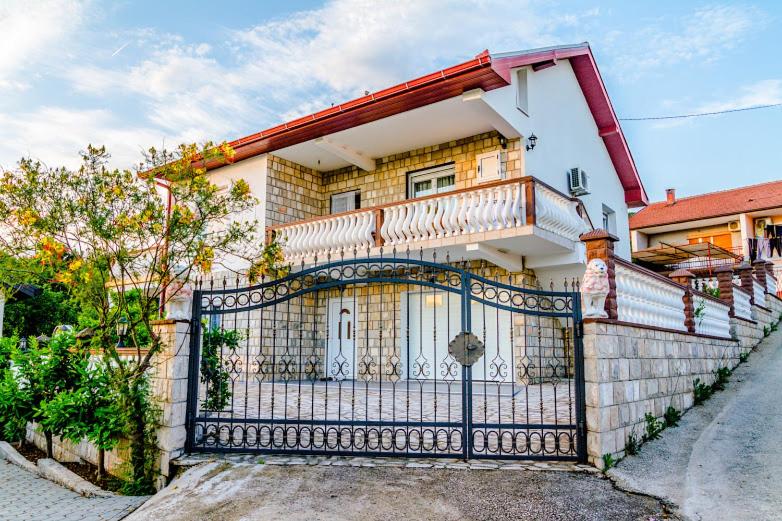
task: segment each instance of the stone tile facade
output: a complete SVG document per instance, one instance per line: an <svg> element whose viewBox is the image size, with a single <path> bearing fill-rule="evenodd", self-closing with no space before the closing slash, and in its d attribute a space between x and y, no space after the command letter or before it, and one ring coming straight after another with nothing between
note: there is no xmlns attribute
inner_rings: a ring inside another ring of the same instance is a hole
<svg viewBox="0 0 782 521"><path fill-rule="evenodd" d="M502 149L499 134L494 131L462 139L378 158L376 171L368 172L352 166L330 171L317 171L273 155L269 156L267 181L266 220L267 226L281 224L329 214L331 195L359 189L362 208L400 201L406 198L407 173L413 171L453 162L455 167L456 189L469 188L477 185L476 155L487 152L502 150L502 167L506 178L523 177L524 171L520 139L508 140L506 149Z"/></svg>
<svg viewBox="0 0 782 521"><path fill-rule="evenodd" d="M361 206L365 208L404 200L407 196L407 173L452 162L455 168L455 189L462 189L477 186L476 155L487 152L501 150L500 137L496 131L470 137L377 159L376 171L366 172L354 166L322 173L326 206L323 210L328 214L330 195L357 189L361 190ZM522 177L523 170L520 140L510 140L502 154L502 167L506 178Z"/></svg>

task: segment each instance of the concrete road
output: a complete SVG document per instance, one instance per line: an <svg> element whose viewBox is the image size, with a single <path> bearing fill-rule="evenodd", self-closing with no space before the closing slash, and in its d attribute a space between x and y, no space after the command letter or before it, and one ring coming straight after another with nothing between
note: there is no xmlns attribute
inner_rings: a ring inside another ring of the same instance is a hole
<svg viewBox="0 0 782 521"><path fill-rule="evenodd" d="M679 427L664 431L662 438L644 445L638 456L627 458L608 473L620 486L666 499L678 506L683 517L694 520L782 520L782 334L781 330L767 338L749 360L735 371L725 391L716 394L703 405L695 407L685 415Z"/></svg>
<svg viewBox="0 0 782 521"><path fill-rule="evenodd" d="M287 521L348 520L362 521L413 520L459 521L472 520L622 521L671 519L663 515L663 506L657 501L644 496L623 493L613 488L611 482L601 476L583 472L516 470L501 469L495 470L380 467L374 468L342 466L276 465L245 463L211 462L192 468L125 521L209 521L268 520L283 519Z"/></svg>

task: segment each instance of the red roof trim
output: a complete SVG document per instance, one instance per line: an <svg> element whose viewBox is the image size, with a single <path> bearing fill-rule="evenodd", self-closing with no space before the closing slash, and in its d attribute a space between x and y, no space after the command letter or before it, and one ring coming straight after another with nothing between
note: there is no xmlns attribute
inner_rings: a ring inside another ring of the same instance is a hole
<svg viewBox="0 0 782 521"><path fill-rule="evenodd" d="M647 205L647 197L589 46L581 45L492 57L487 49L471 60L358 98L230 142L236 153L236 161L285 147L450 98L475 88L490 90L511 84L510 72L512 68L531 65L540 69L555 65L558 59L569 59L579 84L625 191L625 200L630 207ZM220 166L216 164L207 166L214 169Z"/></svg>

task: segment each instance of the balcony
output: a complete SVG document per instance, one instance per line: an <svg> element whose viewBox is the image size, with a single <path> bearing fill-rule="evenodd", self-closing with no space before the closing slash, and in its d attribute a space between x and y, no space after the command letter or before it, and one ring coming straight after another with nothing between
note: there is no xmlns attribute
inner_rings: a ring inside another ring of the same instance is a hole
<svg viewBox="0 0 782 521"><path fill-rule="evenodd" d="M316 258L360 255L379 256L381 245L386 256L394 249L398 252L447 250L453 258L484 258L509 269L520 269L521 256L547 256L572 253L580 234L590 229L589 219L579 200L568 197L531 176L489 183L476 187L402 201L390 204L293 222L268 228L267 233L273 234L282 243L286 259L292 262L309 264Z"/></svg>

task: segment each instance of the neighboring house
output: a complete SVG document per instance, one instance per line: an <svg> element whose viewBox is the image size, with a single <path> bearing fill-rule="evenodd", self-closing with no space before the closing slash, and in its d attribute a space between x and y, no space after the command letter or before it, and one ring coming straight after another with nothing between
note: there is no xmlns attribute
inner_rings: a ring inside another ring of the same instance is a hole
<svg viewBox="0 0 782 521"><path fill-rule="evenodd" d="M710 275L714 268L726 263L737 264L744 261L751 262L761 259L773 262L777 280L782 274L782 180L677 199L674 189L667 190L667 200L653 203L629 218L634 260L650 267L657 267L657 271L669 271L676 268L686 268L698 275Z"/></svg>

